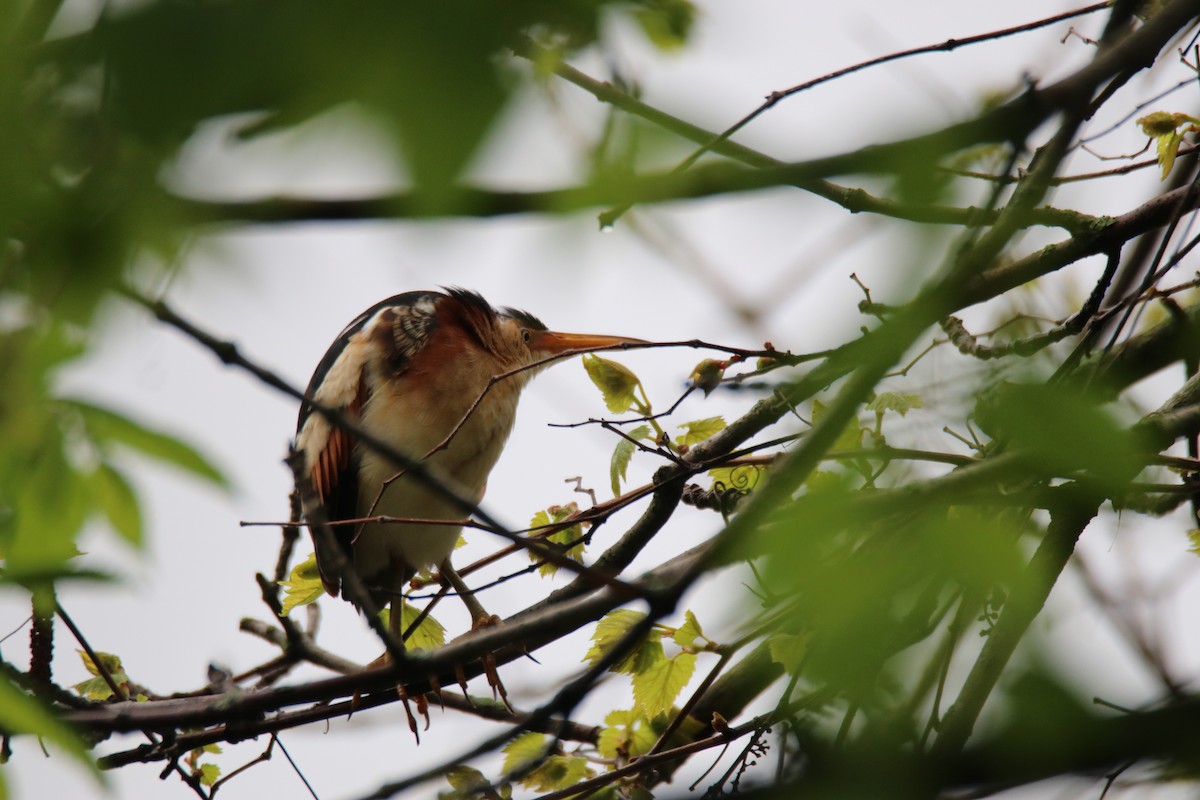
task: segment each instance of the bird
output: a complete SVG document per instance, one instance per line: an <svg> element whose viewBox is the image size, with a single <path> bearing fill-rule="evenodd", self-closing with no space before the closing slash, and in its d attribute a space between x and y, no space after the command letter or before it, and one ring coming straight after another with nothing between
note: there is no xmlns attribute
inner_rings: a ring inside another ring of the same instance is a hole
<svg viewBox="0 0 1200 800"><path fill-rule="evenodd" d="M300 493L305 519L327 521L360 520L352 524L331 526L337 546L377 607L391 605L390 632L401 640L399 597L416 572L432 565L452 573L448 559L459 538L465 514L460 506L321 413L312 404L334 410L366 433L414 460L420 460L431 476L477 504L514 426L519 395L535 374L557 359L599 348L644 342L625 337L554 332L531 313L506 307L494 308L478 293L458 288L441 291L412 291L390 297L365 310L339 334L315 369L299 413L295 443L309 487ZM329 543L313 533L317 565L325 591L332 596L346 595ZM446 521L452 524L415 524L369 521L382 516ZM468 604L475 625L480 624L478 604ZM494 376L506 376L488 388ZM434 452L453 433L448 445Z"/></svg>

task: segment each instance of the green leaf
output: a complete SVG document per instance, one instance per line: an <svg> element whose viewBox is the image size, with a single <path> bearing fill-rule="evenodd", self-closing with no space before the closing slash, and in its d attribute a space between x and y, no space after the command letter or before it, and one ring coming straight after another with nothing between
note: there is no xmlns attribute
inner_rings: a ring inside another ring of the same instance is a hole
<svg viewBox="0 0 1200 800"><path fill-rule="evenodd" d="M112 114L125 122L130 134L152 147L166 147L205 118L248 112L273 111L264 130L289 127L330 109L353 104L401 144L407 171L425 197L449 186L477 150L507 100L514 81L495 63L504 46L535 23L548 22L546 36L573 35L586 41L595 38L594 11L585 4L565 4L551 17L526 4L504 7L454 0L431 3L364 2L348 7L309 2L283 6L261 0L241 0L233 4L154 3L128 10L99 28L93 44L113 79ZM187 32L188 48L170 45L182 30ZM338 62L340 79L336 80L321 65ZM183 98L170 87L187 85L189 90ZM437 102L446 97L456 97L454 104Z"/></svg>
<svg viewBox="0 0 1200 800"><path fill-rule="evenodd" d="M1157 139L1156 156L1161 168L1161 177L1164 181L1173 168L1173 164L1183 139L1181 131L1174 131Z"/></svg>
<svg viewBox="0 0 1200 800"><path fill-rule="evenodd" d="M445 627L431 615L427 615L405 642L406 649L412 651L425 651L434 649L441 646L445 643ZM422 610L402 599L402 619L403 629L407 630L420 614Z"/></svg>
<svg viewBox="0 0 1200 800"><path fill-rule="evenodd" d="M740 465L732 467L720 467L709 470L708 475L713 478L712 489L734 489L748 493L754 490L766 474L766 468L760 465Z"/></svg>
<svg viewBox="0 0 1200 800"><path fill-rule="evenodd" d="M635 403L635 390L641 383L634 373L622 364L593 355L584 355L583 364L593 383L600 389L609 410L614 413L624 413Z"/></svg>
<svg viewBox="0 0 1200 800"><path fill-rule="evenodd" d="M807 651L807 640L804 636L780 633L769 637L767 642L772 661L781 665L788 674L792 675L797 674Z"/></svg>
<svg viewBox="0 0 1200 800"><path fill-rule="evenodd" d="M805 480L804 484L809 494L834 494L847 491L849 476L845 471L816 470Z"/></svg>
<svg viewBox="0 0 1200 800"><path fill-rule="evenodd" d="M688 0L642 0L641 7L634 10L634 15L647 37L655 46L664 51L677 50L685 44L692 29L696 14L695 6Z"/></svg>
<svg viewBox="0 0 1200 800"><path fill-rule="evenodd" d="M1200 119L1186 114L1159 111L1143 116L1136 121L1145 134L1156 141L1157 159L1161 168L1161 178L1165 180L1172 168L1186 129L1195 130L1195 126L1200 123Z"/></svg>
<svg viewBox="0 0 1200 800"><path fill-rule="evenodd" d="M136 496L131 486L119 472L108 464L100 464L89 476L89 481L96 504L101 508L112 527L118 534L132 545L139 547L143 544L143 524L140 507Z"/></svg>
<svg viewBox="0 0 1200 800"><path fill-rule="evenodd" d="M629 758L634 758L648 753L657 741L657 735L644 715L631 710L615 710L605 717L605 725L598 736L597 747L602 756L611 759L623 755Z"/></svg>
<svg viewBox="0 0 1200 800"><path fill-rule="evenodd" d="M836 440L831 447L831 451L849 451L861 449L861 441L863 430L858 420L852 417L839 434ZM827 412L827 406L818 399L814 399L812 409L812 419L814 427L820 424Z"/></svg>
<svg viewBox="0 0 1200 800"><path fill-rule="evenodd" d="M895 411L904 417L910 409L925 407L922 396L915 394L906 394L889 391L878 394L867 404L866 409L877 413L889 411Z"/></svg>
<svg viewBox="0 0 1200 800"><path fill-rule="evenodd" d="M1190 544L1188 551L1196 555L1200 556L1200 529L1190 529L1186 534Z"/></svg>
<svg viewBox="0 0 1200 800"><path fill-rule="evenodd" d="M489 781L480 770L466 765L456 765L446 771L445 776L448 782L457 792L466 793L471 793L489 785Z"/></svg>
<svg viewBox="0 0 1200 800"><path fill-rule="evenodd" d="M668 660L662 659L644 671L633 676L633 689L636 706L642 710L649 719L670 710L679 694L691 678L694 671L696 658L695 654L683 652Z"/></svg>
<svg viewBox="0 0 1200 800"><path fill-rule="evenodd" d="M511 773L545 756L546 741L547 737L543 734L535 732L525 732L516 737L503 747L502 751L504 755L503 767L504 773Z"/></svg>
<svg viewBox="0 0 1200 800"><path fill-rule="evenodd" d="M619 609L609 613L598 622L592 637L593 644L585 656L584 661L594 664L600 659L614 646L636 625L645 618L645 614L627 609ZM665 658L661 642L653 633L635 647L629 654L610 668L611 672L634 675L644 671Z"/></svg>
<svg viewBox="0 0 1200 800"><path fill-rule="evenodd" d="M446 771L445 776L448 782L455 791L454 796L459 797L474 797L481 796L481 791L491 784L480 770L466 765L456 765Z"/></svg>
<svg viewBox="0 0 1200 800"><path fill-rule="evenodd" d="M685 623L676 629L672 637L675 643L682 647L686 647L692 645L696 639L702 635L702 630L700 625L694 614L691 610L685 610Z"/></svg>
<svg viewBox="0 0 1200 800"><path fill-rule="evenodd" d="M1137 119L1136 123L1148 137L1155 138L1174 132L1181 124L1183 115L1175 113L1160 111L1156 111Z"/></svg>
<svg viewBox="0 0 1200 800"><path fill-rule="evenodd" d="M644 424L634 427L628 434L630 439L622 438L618 440L612 456L610 468L610 475L614 497L620 495L621 484L626 478L627 468L633 454L637 448L633 440L639 440L651 437L651 429L649 425Z"/></svg>
<svg viewBox="0 0 1200 800"><path fill-rule="evenodd" d="M561 545L566 545L572 542L576 543L565 551L565 555L578 563L582 563L586 545L582 540L583 534L582 522L546 536L545 541ZM564 521L579 511L578 503L572 502L567 504L551 506L545 510L537 512L530 520L531 533L537 533L536 529ZM558 570L558 565L544 561L539 567L539 574L543 576L554 575ZM527 554L532 562L542 561L542 557L535 551L530 549Z"/></svg>
<svg viewBox="0 0 1200 800"><path fill-rule="evenodd" d="M0 677L0 728L9 734L30 734L53 743L85 767L88 772L103 786L103 778L78 735L57 718L42 702L20 690L5 677Z"/></svg>
<svg viewBox="0 0 1200 800"><path fill-rule="evenodd" d="M582 756L568 755L554 755L549 757L534 770L522 779L521 783L527 787L539 792L549 792L567 788L595 774L589 767L586 759Z"/></svg>
<svg viewBox="0 0 1200 800"><path fill-rule="evenodd" d="M282 601L282 613L285 617L295 608L311 604L320 598L324 593L324 588L320 577L315 552L293 567L287 580L279 582L286 592Z"/></svg>
<svg viewBox="0 0 1200 800"><path fill-rule="evenodd" d="M675 437L676 446L686 447L703 442L726 427L726 423L722 416L716 416L683 423L680 427L684 432Z"/></svg>
<svg viewBox="0 0 1200 800"><path fill-rule="evenodd" d="M65 562L79 554L75 539L88 517L94 510L92 492L85 479L65 456L66 445L57 429L42 438L40 447L20 469L9 476L11 483L0 488L7 495L0 506L8 506L5 524L0 530L6 534L0 543L6 562L6 575L14 580L21 580L41 573L52 574L63 569Z"/></svg>
<svg viewBox="0 0 1200 800"><path fill-rule="evenodd" d="M700 388L706 397L719 385L724 376L724 372L728 367L728 362L711 359L704 359L696 365L689 376L690 385L694 388Z"/></svg>
<svg viewBox="0 0 1200 800"><path fill-rule="evenodd" d="M200 764L198 769L199 773L200 781L204 786L212 787L220 777L221 771L218 765L211 763Z"/></svg>
<svg viewBox="0 0 1200 800"><path fill-rule="evenodd" d="M82 696L92 700L103 701L113 697L113 691L104 679L98 666L84 650L76 650L85 667L93 677L89 679L76 684L72 688ZM105 670L112 679L114 683L128 695L130 679L126 673L119 657L113 654L100 652L96 654Z"/></svg>
<svg viewBox="0 0 1200 800"><path fill-rule="evenodd" d="M1124 486L1140 469L1142 458L1133 434L1112 415L1098 399L1088 397L1063 385L1003 383L979 398L974 415L984 430L995 437L1005 439L1010 450L1026 458L1036 474L1061 476L1082 469L1111 490Z"/></svg>
<svg viewBox="0 0 1200 800"><path fill-rule="evenodd" d="M102 451L112 444L121 444L143 454L174 465L196 476L223 487L228 485L222 473L211 463L190 446L174 437L147 427L117 412L79 400L59 400L63 406L78 412L92 441Z"/></svg>
<svg viewBox="0 0 1200 800"><path fill-rule="evenodd" d="M107 672L114 677L118 674L124 674L123 665L118 655L97 651L96 654L99 664L84 650L76 650L89 674L101 676L101 667Z"/></svg>

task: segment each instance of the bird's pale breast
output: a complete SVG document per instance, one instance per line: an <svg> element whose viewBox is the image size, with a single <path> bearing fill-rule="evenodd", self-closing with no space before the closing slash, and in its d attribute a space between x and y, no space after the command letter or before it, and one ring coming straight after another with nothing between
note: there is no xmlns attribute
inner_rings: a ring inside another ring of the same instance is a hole
<svg viewBox="0 0 1200 800"><path fill-rule="evenodd" d="M441 443L460 421L487 385L492 373L468 361L432 375L418 370L388 384L390 390L374 393L363 409L362 425L398 449L419 459ZM432 474L452 486L466 498L477 501L482 497L487 478L497 461L513 425L521 381L508 379L495 385L446 447L426 461ZM354 548L355 565L367 584L398 592L406 580L420 567L440 564L451 552L462 529L458 526L367 523L358 534ZM359 515L452 520L465 519L466 512L416 479L403 475L393 480L398 468L379 454L360 445Z"/></svg>

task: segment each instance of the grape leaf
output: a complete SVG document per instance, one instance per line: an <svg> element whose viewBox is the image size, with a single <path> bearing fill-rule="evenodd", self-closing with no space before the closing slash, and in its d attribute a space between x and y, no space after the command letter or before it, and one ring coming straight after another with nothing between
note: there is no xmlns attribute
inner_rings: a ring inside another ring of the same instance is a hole
<svg viewBox="0 0 1200 800"><path fill-rule="evenodd" d="M702 630L700 625L694 614L691 610L685 610L685 623L676 629L673 635L674 642L682 647L686 647L692 645L696 639L702 635Z"/></svg>
<svg viewBox="0 0 1200 800"><path fill-rule="evenodd" d="M549 792L569 787L594 774L584 757L571 755L552 755L520 781L524 786L539 792Z"/></svg>
<svg viewBox="0 0 1200 800"><path fill-rule="evenodd" d="M646 616L642 613L626 609L618 609L606 615L598 623L592 637L593 644L583 659L594 664L600 659L614 646L637 624ZM665 658L661 642L652 635L636 646L627 656L610 668L611 672L634 675L644 671Z"/></svg>
<svg viewBox="0 0 1200 800"><path fill-rule="evenodd" d="M779 633L772 636L767 640L768 647L772 660L782 666L786 672L793 675L798 672L807 650L807 638L799 635Z"/></svg>
<svg viewBox="0 0 1200 800"><path fill-rule="evenodd" d="M315 552L303 561L294 566L290 572L288 579L279 583L286 591L282 602L282 615L286 616L295 608L313 603L324 594L324 589L317 566Z"/></svg>
<svg viewBox="0 0 1200 800"><path fill-rule="evenodd" d="M220 777L221 771L218 765L210 763L199 764L200 781L204 786L212 787Z"/></svg>
<svg viewBox="0 0 1200 800"><path fill-rule="evenodd" d="M904 417L910 409L924 407L923 397L916 394L906 394L889 391L877 394L865 408L869 411L879 412L895 411Z"/></svg>
<svg viewBox="0 0 1200 800"><path fill-rule="evenodd" d="M583 359L584 368L595 385L600 389L609 410L614 413L626 412L635 402L635 391L640 382L636 375L622 364L593 355L585 355Z"/></svg>
<svg viewBox="0 0 1200 800"><path fill-rule="evenodd" d="M421 623L405 641L405 649L411 651L422 651L431 650L441 646L445 643L445 627L431 615L427 615ZM403 630L407 630L421 613L420 609L406 601L402 600L402 620Z"/></svg>
<svg viewBox="0 0 1200 800"><path fill-rule="evenodd" d="M675 437L676 446L689 446L703 442L727 426L723 416L715 416L698 420L682 423L680 427L684 431Z"/></svg>
<svg viewBox="0 0 1200 800"><path fill-rule="evenodd" d="M555 532L545 537L545 541L561 545L565 545L576 542L563 553L578 563L582 563L586 545L583 539L582 523L578 523L567 528ZM534 514L530 522L531 533L537 533L537 529L566 520L579 511L578 504L573 501L564 505L555 505ZM547 576L555 574L560 567L545 560L538 569L540 575ZM542 561L542 557L535 550L530 549L527 554L532 562Z"/></svg>
<svg viewBox="0 0 1200 800"><path fill-rule="evenodd" d="M631 710L614 710L605 717L605 725L598 736L597 747L601 755L607 758L615 758L619 755L635 758L649 752L657 740L657 735L644 715Z"/></svg>
<svg viewBox="0 0 1200 800"><path fill-rule="evenodd" d="M649 425L641 424L628 432L629 439L623 437L619 439L612 456L610 468L610 476L614 496L619 496L621 484L626 478L627 467L636 448L634 441L651 437L651 429Z"/></svg>
<svg viewBox="0 0 1200 800"><path fill-rule="evenodd" d="M113 697L113 692L107 681L102 677L101 670L85 650L76 650L85 667L93 677L72 686L81 696L94 700L102 701ZM100 663L116 685L128 694L130 680L119 657L113 654L102 652L95 652Z"/></svg>
<svg viewBox="0 0 1200 800"><path fill-rule="evenodd" d="M643 711L648 718L652 718L670 710L679 694L691 678L694 671L696 658L695 654L683 652L670 659L664 658L640 673L633 676L633 689L636 706Z"/></svg>

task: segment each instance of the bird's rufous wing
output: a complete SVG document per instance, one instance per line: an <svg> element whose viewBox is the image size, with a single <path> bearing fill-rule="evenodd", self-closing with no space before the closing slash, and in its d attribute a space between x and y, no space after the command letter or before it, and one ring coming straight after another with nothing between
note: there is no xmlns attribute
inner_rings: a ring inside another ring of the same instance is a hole
<svg viewBox="0 0 1200 800"><path fill-rule="evenodd" d="M306 394L322 406L333 409L350 421L359 422L370 393L369 369L385 370L392 376L404 373L409 358L418 350L433 328L433 302L442 295L430 292L412 292L387 299L363 313L340 334L315 370ZM295 447L303 454L312 492L304 510L306 517L318 510L326 521L350 520L361 516L359 506L358 454L354 437L307 404L301 406ZM326 591L337 597L341 581L333 565L333 556L319 537L313 537L318 568ZM347 558L352 558L356 525L332 525L336 540Z"/></svg>
<svg viewBox="0 0 1200 800"><path fill-rule="evenodd" d="M305 518L319 517L329 522L357 518L358 488L355 443L351 434L308 406L302 413L295 445L302 454L312 490L304 505ZM323 406L336 410L349 421L357 422L366 399L367 390L364 372L367 354L361 342L351 340L341 351L331 367L310 396ZM315 533L313 538L319 571L326 591L335 597L339 593L340 579L333 567L333 556ZM338 544L347 557L351 557L354 525L333 525L332 529Z"/></svg>

